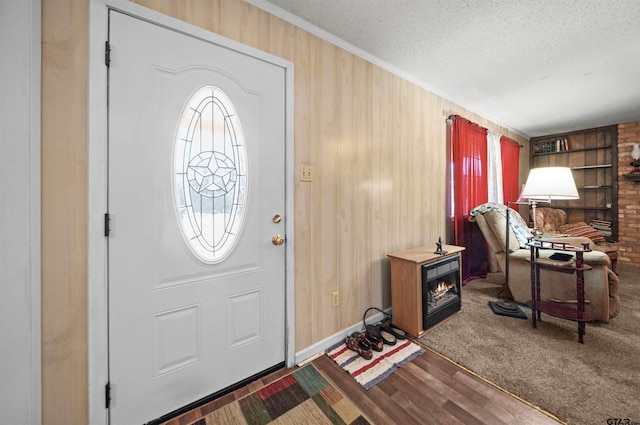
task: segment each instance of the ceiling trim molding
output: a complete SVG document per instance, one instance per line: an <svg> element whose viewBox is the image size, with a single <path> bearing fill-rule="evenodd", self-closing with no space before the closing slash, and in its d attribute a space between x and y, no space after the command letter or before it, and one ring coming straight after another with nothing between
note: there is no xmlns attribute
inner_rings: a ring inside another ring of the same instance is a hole
<svg viewBox="0 0 640 425"><path fill-rule="evenodd" d="M478 115L501 127L510 131L524 138L529 139L528 136L510 127L472 106L467 105L444 92L436 88L382 59L363 50L295 15L285 10L266 0L243 0L253 5L308 32L349 52L426 90L470 112ZM450 112L444 110L442 119L446 119Z"/></svg>

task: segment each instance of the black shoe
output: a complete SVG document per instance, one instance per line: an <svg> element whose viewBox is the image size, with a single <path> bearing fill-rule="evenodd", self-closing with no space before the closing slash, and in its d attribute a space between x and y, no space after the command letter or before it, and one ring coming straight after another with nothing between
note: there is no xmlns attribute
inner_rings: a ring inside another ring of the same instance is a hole
<svg viewBox="0 0 640 425"><path fill-rule="evenodd" d="M392 324L390 318L383 323L383 325L388 332L394 335L397 339L401 340L405 340L407 339L407 335L405 331L401 329L396 327Z"/></svg>
<svg viewBox="0 0 640 425"><path fill-rule="evenodd" d="M367 325L366 328L368 332L377 337L385 344L393 346L397 341L397 337L393 334L388 331L389 330L384 329L382 324L375 325Z"/></svg>

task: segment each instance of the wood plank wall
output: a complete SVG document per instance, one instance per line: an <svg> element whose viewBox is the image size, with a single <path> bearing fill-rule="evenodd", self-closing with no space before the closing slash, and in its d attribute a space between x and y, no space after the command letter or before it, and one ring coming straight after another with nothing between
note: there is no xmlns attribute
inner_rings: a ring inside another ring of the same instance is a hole
<svg viewBox="0 0 640 425"><path fill-rule="evenodd" d="M42 123L41 127L42 255L42 424L86 424L88 412L88 364L87 275L88 242L87 238L88 178L88 1L42 0Z"/></svg>
<svg viewBox="0 0 640 425"><path fill-rule="evenodd" d="M366 307L390 307L389 252L432 243L445 234L446 116L457 114L522 143L521 169L526 170L527 142L524 138L241 0L134 0L141 5L291 61L295 67L295 166L312 165L316 174L313 183L295 181L295 263L296 350L300 350L360 321ZM87 160L88 0L43 0L42 154L43 262L43 424L87 423L87 201L88 179ZM331 292L340 291L340 307L331 308Z"/></svg>

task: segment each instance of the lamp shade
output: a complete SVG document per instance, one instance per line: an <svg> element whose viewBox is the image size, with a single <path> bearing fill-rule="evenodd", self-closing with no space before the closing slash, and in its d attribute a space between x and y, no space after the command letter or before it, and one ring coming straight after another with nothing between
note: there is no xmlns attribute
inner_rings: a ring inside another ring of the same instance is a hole
<svg viewBox="0 0 640 425"><path fill-rule="evenodd" d="M528 199L563 200L580 199L570 167L542 167L531 169L521 196Z"/></svg>
<svg viewBox="0 0 640 425"><path fill-rule="evenodd" d="M522 194L524 194L525 188L525 184L522 184L520 193L518 199L514 202L519 203L525 203L529 200Z"/></svg>

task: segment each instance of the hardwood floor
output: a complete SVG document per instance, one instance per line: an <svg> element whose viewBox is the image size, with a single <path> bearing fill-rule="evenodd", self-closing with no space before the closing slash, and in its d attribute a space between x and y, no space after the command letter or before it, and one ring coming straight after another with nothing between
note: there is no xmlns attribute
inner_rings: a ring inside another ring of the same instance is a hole
<svg viewBox="0 0 640 425"><path fill-rule="evenodd" d="M559 424L553 418L463 369L437 354L427 349L425 353L400 368L376 386L366 391L331 359L323 355L311 362L355 403L373 424L431 425L442 424L475 424L508 425L516 423L526 425ZM288 373L291 369L283 369L170 421L162 425L188 425L212 411L225 404L243 397Z"/></svg>

